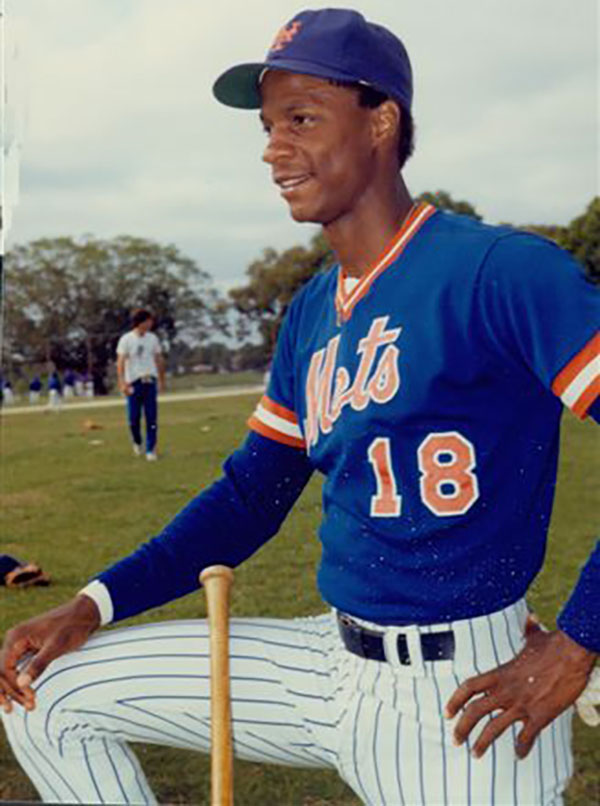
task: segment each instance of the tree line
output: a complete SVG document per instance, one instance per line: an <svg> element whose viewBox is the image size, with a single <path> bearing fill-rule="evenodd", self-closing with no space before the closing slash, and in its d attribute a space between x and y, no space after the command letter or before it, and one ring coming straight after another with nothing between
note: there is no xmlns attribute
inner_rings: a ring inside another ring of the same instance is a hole
<svg viewBox="0 0 600 806"><path fill-rule="evenodd" d="M39 239L10 249L5 258L3 284L2 369L5 375L27 366L46 365L62 370L69 368L92 375L97 394L108 391L108 368L113 360L118 337L128 328L131 309L145 306L154 312L157 331L173 370L198 366L229 369L263 368L271 358L280 323L295 292L315 274L333 263L333 257L322 234L318 232L306 246L295 246L280 252L269 247L246 270L246 283L223 295L216 290L210 275L172 245L164 245L148 239L126 236L109 239L63 237ZM582 214L565 226L527 224L518 227L551 238L577 258L592 282L600 282L600 197L595 197ZM483 218L469 202L454 199L447 191L425 192L419 198L451 212Z"/></svg>

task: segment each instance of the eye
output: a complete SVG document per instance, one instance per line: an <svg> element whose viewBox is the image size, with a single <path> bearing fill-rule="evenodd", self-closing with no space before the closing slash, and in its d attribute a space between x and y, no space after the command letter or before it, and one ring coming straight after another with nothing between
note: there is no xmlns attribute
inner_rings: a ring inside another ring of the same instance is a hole
<svg viewBox="0 0 600 806"><path fill-rule="evenodd" d="M299 128L308 126L314 122L314 116L304 113L295 113L292 117L292 122L294 126Z"/></svg>

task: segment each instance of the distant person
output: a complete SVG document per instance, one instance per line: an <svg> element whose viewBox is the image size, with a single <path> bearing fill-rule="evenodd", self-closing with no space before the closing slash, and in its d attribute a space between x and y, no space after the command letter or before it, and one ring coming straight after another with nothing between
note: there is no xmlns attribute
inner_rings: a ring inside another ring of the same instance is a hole
<svg viewBox="0 0 600 806"><path fill-rule="evenodd" d="M87 397L94 398L94 386L92 376L87 372L83 374L83 395Z"/></svg>
<svg viewBox="0 0 600 806"><path fill-rule="evenodd" d="M65 400L73 397L75 393L75 383L76 377L74 371L70 369L67 369L64 374L63 379L63 396Z"/></svg>
<svg viewBox="0 0 600 806"><path fill-rule="evenodd" d="M83 396L85 392L84 379L81 373L77 372L75 375L74 387L74 391L76 396Z"/></svg>
<svg viewBox="0 0 600 806"><path fill-rule="evenodd" d="M13 390L11 381L9 379L5 379L2 386L2 396L3 404L9 406L14 404L15 398Z"/></svg>
<svg viewBox="0 0 600 806"><path fill-rule="evenodd" d="M48 380L48 405L50 409L57 411L61 408L62 400L62 385L57 371L53 371Z"/></svg>
<svg viewBox="0 0 600 806"><path fill-rule="evenodd" d="M163 392L165 385L165 377L164 362L159 341L156 335L152 332L153 320L152 314L147 309L137 309L132 313L131 323L132 329L120 338L117 347L117 372L119 389L127 398L128 421L133 443L134 454L139 456L143 455L141 428L142 409L145 417L146 433L145 455L148 461L156 461L157 423L157 385Z"/></svg>
<svg viewBox="0 0 600 806"><path fill-rule="evenodd" d="M29 385L29 400L30 404L36 404L39 402L42 385L41 381L38 375L35 375L31 381Z"/></svg>

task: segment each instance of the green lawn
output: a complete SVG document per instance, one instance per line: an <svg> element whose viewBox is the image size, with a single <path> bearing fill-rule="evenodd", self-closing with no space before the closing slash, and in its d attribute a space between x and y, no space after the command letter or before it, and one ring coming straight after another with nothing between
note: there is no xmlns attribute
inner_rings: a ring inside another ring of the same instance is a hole
<svg viewBox="0 0 600 806"><path fill-rule="evenodd" d="M156 532L192 496L218 474L222 459L245 433L245 420L254 404L253 396L164 404L161 409L160 461L152 465L131 456L121 408L7 416L2 419L0 481L1 551L39 562L53 577L52 587L19 591L0 590L0 634L12 624L66 600L89 577L136 546L144 537ZM301 498L279 536L237 571L231 609L234 614L290 616L318 612L323 608L313 585L318 546L314 533L320 512L319 481L314 480ZM578 423L570 415L565 418L560 479L546 567L533 588L530 601L548 624L553 620L593 542L592 520L596 503L592 463L597 464L598 442L592 425ZM357 800L334 774L236 762L236 802L249 806L261 804L359 804ZM209 781L208 759L190 752L145 746L137 749L160 802L207 804ZM569 806L587 806L600 801L600 734L575 720L576 774L569 790ZM15 764L0 730L0 800L36 800L36 793ZM199 593L131 621L198 617L204 614L204 597ZM91 417L99 428L87 431L83 424Z"/></svg>

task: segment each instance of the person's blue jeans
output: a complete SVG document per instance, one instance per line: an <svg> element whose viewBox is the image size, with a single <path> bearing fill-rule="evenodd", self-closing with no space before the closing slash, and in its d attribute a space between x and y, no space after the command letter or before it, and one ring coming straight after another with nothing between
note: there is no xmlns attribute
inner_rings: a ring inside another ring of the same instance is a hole
<svg viewBox="0 0 600 806"><path fill-rule="evenodd" d="M144 412L146 428L146 453L154 452L157 438L157 380L145 381L139 379L132 384L133 390L132 394L127 397L128 422L133 441L137 445L142 445L141 424L142 411Z"/></svg>

